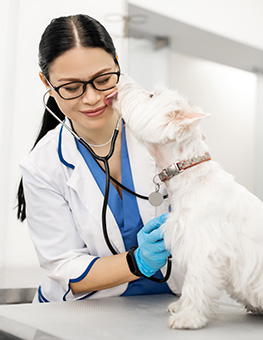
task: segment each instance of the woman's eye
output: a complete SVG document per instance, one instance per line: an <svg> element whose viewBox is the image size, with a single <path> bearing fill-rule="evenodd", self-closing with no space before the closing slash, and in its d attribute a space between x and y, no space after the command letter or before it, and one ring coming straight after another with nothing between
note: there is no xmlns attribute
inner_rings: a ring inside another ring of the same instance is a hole
<svg viewBox="0 0 263 340"><path fill-rule="evenodd" d="M79 84L78 86L74 85L76 86L67 86L63 87L63 89L69 92L74 92L79 90L80 88Z"/></svg>
<svg viewBox="0 0 263 340"><path fill-rule="evenodd" d="M96 82L97 84L101 85L105 84L110 80L110 76L106 77L104 77L100 79L97 79Z"/></svg>

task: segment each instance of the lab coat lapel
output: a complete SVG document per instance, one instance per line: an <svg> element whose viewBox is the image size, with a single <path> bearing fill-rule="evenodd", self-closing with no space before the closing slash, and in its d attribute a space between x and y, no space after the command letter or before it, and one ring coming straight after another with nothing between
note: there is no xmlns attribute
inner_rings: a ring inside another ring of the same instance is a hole
<svg viewBox="0 0 263 340"><path fill-rule="evenodd" d="M61 146L61 152L66 163L73 164L74 168L67 182L67 185L76 192L80 200L88 211L93 220L97 221L93 228L99 228L99 231L102 232L102 228L101 215L104 197L83 158L77 148L74 138L63 127ZM124 244L116 221L108 206L106 218L108 234L112 244L116 248L117 252L124 252L125 250Z"/></svg>

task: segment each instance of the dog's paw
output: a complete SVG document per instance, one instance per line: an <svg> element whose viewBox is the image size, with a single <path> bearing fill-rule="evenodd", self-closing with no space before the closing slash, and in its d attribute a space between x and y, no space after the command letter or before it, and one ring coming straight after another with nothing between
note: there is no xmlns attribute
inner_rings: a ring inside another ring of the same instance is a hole
<svg viewBox="0 0 263 340"><path fill-rule="evenodd" d="M259 315L263 315L263 308L257 308L250 305L247 305L246 308L247 312L252 314Z"/></svg>
<svg viewBox="0 0 263 340"><path fill-rule="evenodd" d="M203 327L207 324L208 320L206 317L196 312L190 311L184 312L186 311L183 311L176 314L173 314L169 319L169 324L170 328L175 329L198 329Z"/></svg>
<svg viewBox="0 0 263 340"><path fill-rule="evenodd" d="M168 306L168 311L172 313L173 314L177 313L179 311L180 307L180 302L178 301L176 301L172 303Z"/></svg>

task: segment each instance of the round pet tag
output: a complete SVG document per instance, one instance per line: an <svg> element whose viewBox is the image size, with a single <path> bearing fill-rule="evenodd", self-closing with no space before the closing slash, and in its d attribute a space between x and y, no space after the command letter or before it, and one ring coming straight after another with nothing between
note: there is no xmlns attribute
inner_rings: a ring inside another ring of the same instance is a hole
<svg viewBox="0 0 263 340"><path fill-rule="evenodd" d="M162 204L163 200L163 195L159 192L152 192L149 196L149 200L150 204L154 206L158 206Z"/></svg>

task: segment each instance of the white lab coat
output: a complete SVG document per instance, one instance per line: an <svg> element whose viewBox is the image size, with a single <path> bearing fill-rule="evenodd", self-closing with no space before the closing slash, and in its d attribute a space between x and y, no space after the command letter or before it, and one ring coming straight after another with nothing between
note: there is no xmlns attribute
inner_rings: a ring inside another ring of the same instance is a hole
<svg viewBox="0 0 263 340"><path fill-rule="evenodd" d="M103 200L103 196L82 156L78 150L73 136L65 129L58 126L47 134L37 145L21 165L26 202L27 220L31 237L36 249L40 264L43 269L43 279L41 284L42 300L48 301L72 300L86 297L89 294L74 295L69 288L69 280L75 279L81 280L87 269L92 263L96 257L102 257L112 255L104 240L101 224L101 215ZM140 194L147 196L154 191L153 177L157 171L155 163L143 145L134 138L127 128L126 133L127 144L135 190ZM113 245L120 254L125 252L124 243L119 229L112 213L108 206L107 213L107 228L110 240ZM153 207L147 200L137 199L140 214L144 224L153 218L168 211L168 200L164 200L163 204L157 208ZM116 287L99 291L89 297L93 298L119 296L127 289L127 283ZM180 290L180 278L174 273L168 282L171 289L177 294Z"/></svg>

